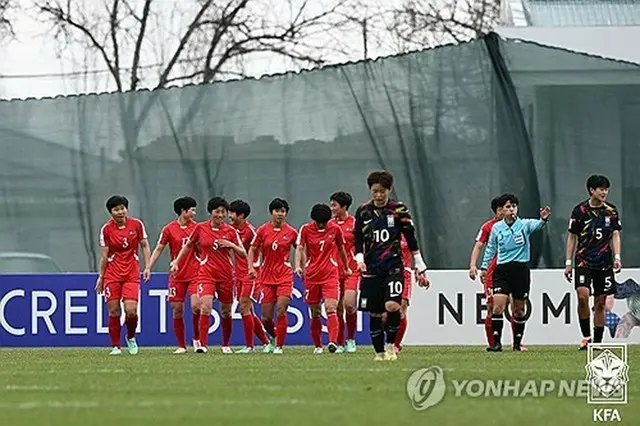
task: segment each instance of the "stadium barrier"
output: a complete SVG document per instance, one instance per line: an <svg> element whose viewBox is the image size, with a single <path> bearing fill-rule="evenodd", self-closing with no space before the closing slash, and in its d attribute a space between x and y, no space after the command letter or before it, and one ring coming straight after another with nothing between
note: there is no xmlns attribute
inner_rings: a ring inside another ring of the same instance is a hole
<svg viewBox="0 0 640 426"><path fill-rule="evenodd" d="M106 311L103 299L94 292L95 274L59 274L55 275L0 275L0 347L71 347L108 346ZM485 345L483 327L486 305L480 284L469 280L467 270L431 271L432 288L427 291L414 287L409 314L409 325L405 341L406 345ZM528 321L524 339L527 344L574 344L580 337L576 316L576 303L573 286L564 280L562 270L533 270L530 303L527 310ZM140 319L137 338L141 346L173 346L175 342L171 324L171 312L167 297L167 274L154 274L150 282L141 287ZM308 310L302 299L303 291L302 283L296 278L293 298L289 311L287 345L311 345ZM232 342L233 346L243 344L242 323L235 303ZM363 343L369 343L367 316L359 315L356 339ZM220 319L218 313L214 311L211 328L210 345L220 344ZM616 279L619 283L630 278L640 283L640 270L624 270ZM616 300L612 311L620 317L629 310L624 300ZM186 317L187 337L191 336L191 322L189 313ZM506 326L503 334L506 342L512 341L510 331ZM605 341L611 338L607 331Z"/></svg>

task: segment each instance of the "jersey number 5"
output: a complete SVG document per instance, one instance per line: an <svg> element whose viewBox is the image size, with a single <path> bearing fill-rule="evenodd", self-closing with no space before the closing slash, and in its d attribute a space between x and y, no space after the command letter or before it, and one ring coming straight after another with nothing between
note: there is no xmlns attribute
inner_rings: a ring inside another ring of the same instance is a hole
<svg viewBox="0 0 640 426"><path fill-rule="evenodd" d="M399 281L392 281L388 283L389 289L389 293L390 297L396 297L401 295L403 290L403 283Z"/></svg>
<svg viewBox="0 0 640 426"><path fill-rule="evenodd" d="M596 228L595 231L595 238L598 240L602 239L603 235L602 233L602 229L600 228Z"/></svg>

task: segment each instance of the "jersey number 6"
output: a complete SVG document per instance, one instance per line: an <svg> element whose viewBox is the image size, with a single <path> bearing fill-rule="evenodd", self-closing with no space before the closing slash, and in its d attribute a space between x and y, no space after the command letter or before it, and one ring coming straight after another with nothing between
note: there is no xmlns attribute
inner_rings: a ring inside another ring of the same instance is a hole
<svg viewBox="0 0 640 426"><path fill-rule="evenodd" d="M277 241L274 241L272 245L272 249L273 251L277 251L278 247L278 245Z"/></svg>

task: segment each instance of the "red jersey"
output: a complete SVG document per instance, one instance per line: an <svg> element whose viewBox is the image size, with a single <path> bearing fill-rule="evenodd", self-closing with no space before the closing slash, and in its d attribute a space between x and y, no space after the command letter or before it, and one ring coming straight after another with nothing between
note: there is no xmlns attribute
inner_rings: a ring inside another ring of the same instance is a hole
<svg viewBox="0 0 640 426"><path fill-rule="evenodd" d="M256 229L250 222L246 221L240 229L232 225L238 232L243 246L248 253L252 242L256 234ZM240 282L248 281L248 259L237 256L235 258L235 269L236 279Z"/></svg>
<svg viewBox="0 0 640 426"><path fill-rule="evenodd" d="M401 237L401 249L403 260L403 264L405 268L407 268L412 269L413 257L411 252L408 246L408 244L403 234Z"/></svg>
<svg viewBox="0 0 640 426"><path fill-rule="evenodd" d="M140 241L148 238L144 225L142 221L132 217L128 217L124 226L119 227L113 219L109 220L101 229L99 237L99 241L100 247L108 247L109 250L107 260L107 264L104 279L106 283L115 281L124 282L140 282L140 270L138 253Z"/></svg>
<svg viewBox="0 0 640 426"><path fill-rule="evenodd" d="M172 260L176 258L182 248L187 242L190 236L193 232L197 224L192 221L183 226L176 220L166 225L161 231L158 244L165 245L169 244L170 256ZM200 264L197 255L196 248L193 246L181 260L178 266L178 271L173 279L178 282L190 282L196 279Z"/></svg>
<svg viewBox="0 0 640 426"><path fill-rule="evenodd" d="M295 245L297 238L297 230L285 223L280 229L276 229L271 222L267 222L258 228L256 235L250 245L255 247L262 253L263 257L260 274L260 283L270 285L293 284L293 273L290 261L290 253L291 247Z"/></svg>
<svg viewBox="0 0 640 426"><path fill-rule="evenodd" d="M306 285L319 284L323 284L332 280L338 280L339 276L339 270L344 270L343 264L339 267L336 257L339 247L344 247L345 243L341 228L334 223L330 222L322 229L318 228L317 224L313 221L301 226L296 245L306 245L307 262L305 266L304 278Z"/></svg>
<svg viewBox="0 0 640 426"><path fill-rule="evenodd" d="M355 253L354 242L355 238L354 234L355 220L355 216L350 215L343 221L338 220L335 218L331 219L329 223L334 223L339 226L343 234L345 245L345 249L349 263L349 267L353 273L357 273L357 263L355 259ZM339 276L342 280L346 277L344 268L340 267L339 270Z"/></svg>
<svg viewBox="0 0 640 426"><path fill-rule="evenodd" d="M234 276L234 266L232 258L232 248L218 246L217 240L223 239L230 241L239 246L243 246L238 233L231 225L223 224L218 228L214 228L209 221L197 224L189 239L198 245L201 253L201 261L197 280L199 283L226 282L232 283Z"/></svg>
<svg viewBox="0 0 640 426"><path fill-rule="evenodd" d="M476 242L479 242L486 245L489 239L490 234L492 229L495 224L501 220L495 217L485 222L483 225L482 225L476 238ZM491 260L487 269L487 280L491 280L492 276L497 264L497 256L493 256L495 257Z"/></svg>

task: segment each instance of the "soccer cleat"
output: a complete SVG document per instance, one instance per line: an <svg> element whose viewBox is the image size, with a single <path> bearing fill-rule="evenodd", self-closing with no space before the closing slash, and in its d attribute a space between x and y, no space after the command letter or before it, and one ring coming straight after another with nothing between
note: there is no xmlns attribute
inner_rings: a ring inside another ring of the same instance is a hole
<svg viewBox="0 0 640 426"><path fill-rule="evenodd" d="M385 360L389 361L393 361L397 360L397 356L394 350L394 344L392 343L387 343L385 346L385 354L384 356Z"/></svg>
<svg viewBox="0 0 640 426"><path fill-rule="evenodd" d="M344 346L338 346L338 347L335 353L342 354L340 353L345 353L346 351Z"/></svg>
<svg viewBox="0 0 640 426"><path fill-rule="evenodd" d="M250 353L254 353L255 351L254 347L249 347L245 346L236 352L236 353L245 354Z"/></svg>
<svg viewBox="0 0 640 426"><path fill-rule="evenodd" d="M263 349L263 353L269 353L273 352L276 347L275 345L276 341L275 338L271 337L269 343L264 345Z"/></svg>
<svg viewBox="0 0 640 426"><path fill-rule="evenodd" d="M135 336L134 338L128 339L127 338L127 342L128 350L129 354L133 355L137 355L139 352L139 348L136 341Z"/></svg>
<svg viewBox="0 0 640 426"><path fill-rule="evenodd" d="M486 350L488 352L502 352L502 347L501 343L496 342L493 346L487 347Z"/></svg>
<svg viewBox="0 0 640 426"><path fill-rule="evenodd" d="M356 351L356 344L355 340L351 339L346 341L346 352L349 353L355 353Z"/></svg>
<svg viewBox="0 0 640 426"><path fill-rule="evenodd" d="M223 355L224 354L233 354L233 350L230 347L226 346L221 347Z"/></svg>
<svg viewBox="0 0 640 426"><path fill-rule="evenodd" d="M321 347L315 347L313 351L313 354L322 354L323 352L323 348Z"/></svg>
<svg viewBox="0 0 640 426"><path fill-rule="evenodd" d="M276 347L275 349L274 347L273 354L279 354L277 355L283 354L283 348L279 347Z"/></svg>
<svg viewBox="0 0 640 426"><path fill-rule="evenodd" d="M195 353L203 353L203 354L208 352L208 348L206 346L202 346L202 345L195 349Z"/></svg>
<svg viewBox="0 0 640 426"><path fill-rule="evenodd" d="M327 347L328 351L331 353L335 353L338 347L335 343L331 342L330 342Z"/></svg>
<svg viewBox="0 0 640 426"><path fill-rule="evenodd" d="M587 350L590 343L592 343L592 339L590 338L583 338L580 343L579 348L580 351Z"/></svg>
<svg viewBox="0 0 640 426"><path fill-rule="evenodd" d="M117 355L121 355L122 352L120 348L114 346L109 354L111 356Z"/></svg>
<svg viewBox="0 0 640 426"><path fill-rule="evenodd" d="M192 345L194 349L194 352L196 352L196 349L202 346L200 341L195 339L192 341Z"/></svg>
<svg viewBox="0 0 640 426"><path fill-rule="evenodd" d="M178 347L173 353L174 354L185 354L187 353L187 349L182 347Z"/></svg>
<svg viewBox="0 0 640 426"><path fill-rule="evenodd" d="M377 353L374 358L374 361L385 361L385 353Z"/></svg>

